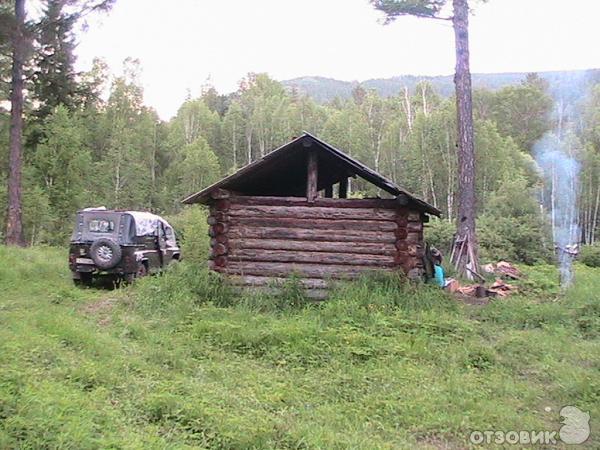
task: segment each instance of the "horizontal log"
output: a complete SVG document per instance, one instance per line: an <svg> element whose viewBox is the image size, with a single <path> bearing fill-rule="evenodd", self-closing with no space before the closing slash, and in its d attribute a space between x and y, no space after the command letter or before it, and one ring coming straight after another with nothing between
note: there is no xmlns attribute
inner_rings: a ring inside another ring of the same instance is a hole
<svg viewBox="0 0 600 450"><path fill-rule="evenodd" d="M406 241L410 243L419 243L423 241L423 236L422 232L409 232L406 237Z"/></svg>
<svg viewBox="0 0 600 450"><path fill-rule="evenodd" d="M231 249L253 249L276 250L295 250L315 252L335 252L361 254L386 255L395 256L397 249L393 243L363 243L359 242L355 243L323 241L321 242L297 240L273 239L249 239L242 238L231 241Z"/></svg>
<svg viewBox="0 0 600 450"><path fill-rule="evenodd" d="M409 222L406 228L408 232L419 232L423 230L423 226L422 222Z"/></svg>
<svg viewBox="0 0 600 450"><path fill-rule="evenodd" d="M303 206L322 207L347 208L372 208L395 209L404 209L395 199L347 199L319 198L315 199L314 203L309 203L305 197L285 197L263 196L231 196L230 199L233 203L240 205L265 206Z"/></svg>
<svg viewBox="0 0 600 450"><path fill-rule="evenodd" d="M309 219L339 219L362 220L378 220L395 221L397 217L397 210L390 209L368 208L342 208L310 206L276 206L254 205L243 205L232 203L228 213L233 217L273 218L271 217L286 218Z"/></svg>
<svg viewBox="0 0 600 450"><path fill-rule="evenodd" d="M228 233L229 240L244 238L253 239L278 239L309 240L317 242L327 241L342 242L377 243L395 243L397 240L393 232L364 231L358 230L339 230L324 232L323 230L281 227L257 227L236 225L232 225Z"/></svg>
<svg viewBox="0 0 600 450"><path fill-rule="evenodd" d="M380 267L392 267L396 264L393 256L380 255L356 254L339 253L278 250L246 249L231 249L228 255L228 261L249 261L303 263L328 264L353 265Z"/></svg>
<svg viewBox="0 0 600 450"><path fill-rule="evenodd" d="M275 217L271 218L265 217L237 217L233 216L229 223L232 225L264 227L279 227L300 228L324 230L354 230L392 232L399 227L395 222L385 221L357 220L344 220L316 219L284 218Z"/></svg>
<svg viewBox="0 0 600 450"><path fill-rule="evenodd" d="M377 268L361 266L339 265L327 264L323 265L315 264L285 263L263 262L245 262L229 261L226 267L218 268L219 272L232 275L250 275L280 277L286 277L294 274L305 278L340 279L354 278L366 272L375 271L393 272L396 269L388 268Z"/></svg>
<svg viewBox="0 0 600 450"><path fill-rule="evenodd" d="M271 277L247 275L245 276L232 276L229 278L232 284L236 285L259 286L277 286L284 285L292 280L296 280L301 286L311 289L327 289L331 285L326 280L315 278L298 278L298 279L283 277Z"/></svg>

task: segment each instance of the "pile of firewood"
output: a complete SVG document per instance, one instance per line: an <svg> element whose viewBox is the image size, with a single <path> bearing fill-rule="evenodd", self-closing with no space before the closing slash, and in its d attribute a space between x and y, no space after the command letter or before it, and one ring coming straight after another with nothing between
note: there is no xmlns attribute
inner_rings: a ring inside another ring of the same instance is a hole
<svg viewBox="0 0 600 450"><path fill-rule="evenodd" d="M522 273L515 266L508 262L504 261L501 261L496 264L489 264L482 266L483 271L488 273L492 273L497 275L502 276L516 280L522 279Z"/></svg>
<svg viewBox="0 0 600 450"><path fill-rule="evenodd" d="M461 285L458 280L453 279L449 279L445 288L450 292L460 294L465 296L482 298L485 297L505 297L517 291L517 287L504 281L501 277L516 280L523 278L523 274L513 265L505 261L501 261L496 264L489 264L482 266L483 271L487 273L494 274L498 276L492 285L487 287L482 284L477 284Z"/></svg>

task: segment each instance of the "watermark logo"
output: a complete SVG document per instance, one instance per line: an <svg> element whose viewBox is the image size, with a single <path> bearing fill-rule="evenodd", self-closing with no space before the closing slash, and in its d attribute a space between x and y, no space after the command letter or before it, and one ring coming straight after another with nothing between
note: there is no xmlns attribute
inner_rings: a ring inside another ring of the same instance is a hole
<svg viewBox="0 0 600 450"><path fill-rule="evenodd" d="M545 430L539 430L535 431L527 430L513 430L509 431L495 430L475 431L471 432L469 439L472 444L477 445L495 444L500 445L533 445L537 444L548 445L556 445L560 441L566 444L582 444L590 437L590 417L589 413L585 412L574 406L565 406L560 411L561 423L562 425L559 431ZM550 412L550 407L545 410Z"/></svg>
<svg viewBox="0 0 600 450"><path fill-rule="evenodd" d="M564 425L560 428L559 433L560 439L567 444L580 444L584 442L589 438L590 432L590 428L589 423L590 417L589 413L581 411L580 409L574 406L565 406L560 411L560 416L564 419L560 422Z"/></svg>

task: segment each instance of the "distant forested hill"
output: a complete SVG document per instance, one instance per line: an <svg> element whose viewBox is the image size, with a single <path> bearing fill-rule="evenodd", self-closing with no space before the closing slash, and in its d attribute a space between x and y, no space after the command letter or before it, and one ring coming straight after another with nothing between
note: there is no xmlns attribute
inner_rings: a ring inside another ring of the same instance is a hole
<svg viewBox="0 0 600 450"><path fill-rule="evenodd" d="M329 78L314 76L309 76L286 80L282 82L288 89L294 89L309 96L319 103L325 103L337 97L344 99L350 97L353 89L359 85L367 89L373 89L382 96L386 97L395 95L406 87L412 92L417 84L422 81L428 81L433 85L437 92L444 96L449 96L454 92L453 75L441 76L426 76L402 75L390 78L371 79L362 82L352 81L343 81ZM570 93L576 96L584 84L600 82L600 69L542 72L537 73L549 83L551 93L557 98L559 93ZM524 80L527 73L503 73L473 74L473 88L485 88L495 90L505 86L517 84Z"/></svg>

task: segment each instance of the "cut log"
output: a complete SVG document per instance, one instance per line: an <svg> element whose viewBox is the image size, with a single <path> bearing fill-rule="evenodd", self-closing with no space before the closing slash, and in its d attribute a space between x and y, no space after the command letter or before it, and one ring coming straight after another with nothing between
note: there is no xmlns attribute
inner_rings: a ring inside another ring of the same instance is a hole
<svg viewBox="0 0 600 450"><path fill-rule="evenodd" d="M214 210L208 218L213 217L215 221L215 223L218 222L227 222L229 221L229 217L226 212L218 210ZM212 223L208 222L208 223L212 225Z"/></svg>
<svg viewBox="0 0 600 450"><path fill-rule="evenodd" d="M226 266L228 261L226 257L222 256L218 256L213 259L214 266L219 267L224 267Z"/></svg>
<svg viewBox="0 0 600 450"><path fill-rule="evenodd" d="M230 207L231 203L230 200L226 199L222 199L220 200L215 200L210 209L212 214L213 211L227 211Z"/></svg>
<svg viewBox="0 0 600 450"><path fill-rule="evenodd" d="M231 241L231 249L254 249L277 250L295 250L315 252L336 252L343 253L364 254L383 255L394 256L396 252L396 246L392 243L360 243L336 242L324 241L320 242L296 240L270 239L247 239L242 238Z"/></svg>
<svg viewBox="0 0 600 450"><path fill-rule="evenodd" d="M218 222L210 227L214 234L214 236L225 233L228 231L229 227L228 223Z"/></svg>
<svg viewBox="0 0 600 450"><path fill-rule="evenodd" d="M405 239L401 239L401 240L396 241L395 246L398 251L403 251L408 249L408 244Z"/></svg>
<svg viewBox="0 0 600 450"><path fill-rule="evenodd" d="M211 198L216 200L221 199L225 199L230 197L230 192L224 189L218 188L213 190L210 193Z"/></svg>
<svg viewBox="0 0 600 450"><path fill-rule="evenodd" d="M396 219L396 223L401 227L406 227L408 224L408 220L406 216L407 215L398 215Z"/></svg>
<svg viewBox="0 0 600 450"><path fill-rule="evenodd" d="M321 230L353 230L393 232L399 227L395 222L383 221L361 220L342 220L320 219L309 219L270 217L232 217L230 224L234 226L276 227L303 228Z"/></svg>
<svg viewBox="0 0 600 450"><path fill-rule="evenodd" d="M325 207L287 206L241 205L233 203L230 208L229 213L230 217L240 217L269 218L273 217L284 218L295 218L302 219L306 218L317 219L335 219L396 221L397 215L395 210L372 208L345 208Z"/></svg>
<svg viewBox="0 0 600 450"><path fill-rule="evenodd" d="M336 279L353 278L370 271L378 271L391 272L395 269L387 268L379 268L375 269L371 267L327 264L323 265L315 264L286 263L264 262L245 262L229 261L226 268L218 268L220 272L233 275L251 275L281 277L286 277L294 274L308 278Z"/></svg>
<svg viewBox="0 0 600 450"><path fill-rule="evenodd" d="M408 234L408 232L406 228L397 228L399 229L395 230L395 236L397 240L404 240L407 238Z"/></svg>
<svg viewBox="0 0 600 450"><path fill-rule="evenodd" d="M212 255L217 256L225 255L228 251L227 247L223 244L216 244L212 249Z"/></svg>
<svg viewBox="0 0 600 450"><path fill-rule="evenodd" d="M410 201L409 197L405 194L399 194L395 199L398 205L402 206L406 206L408 205Z"/></svg>
<svg viewBox="0 0 600 450"><path fill-rule="evenodd" d="M342 242L375 243L395 243L397 239L393 232L362 231L360 230L339 230L324 232L323 230L279 227L256 227L250 226L232 225L228 233L229 240L244 238L253 239L281 239L304 240L311 240L317 242L327 241Z"/></svg>
<svg viewBox="0 0 600 450"><path fill-rule="evenodd" d="M210 242L210 246L213 247L218 243L225 244L229 243L228 242L228 238L226 234L220 234L211 238Z"/></svg>
<svg viewBox="0 0 600 450"><path fill-rule="evenodd" d="M410 210L407 216L409 222L420 222L421 220L421 213L418 211Z"/></svg>
<svg viewBox="0 0 600 450"><path fill-rule="evenodd" d="M319 252L290 251L284 250L241 249L240 249L229 251L228 258L229 261L249 261L272 262L303 263L353 265L380 267L393 267L395 263L393 256L380 255L354 254Z"/></svg>

